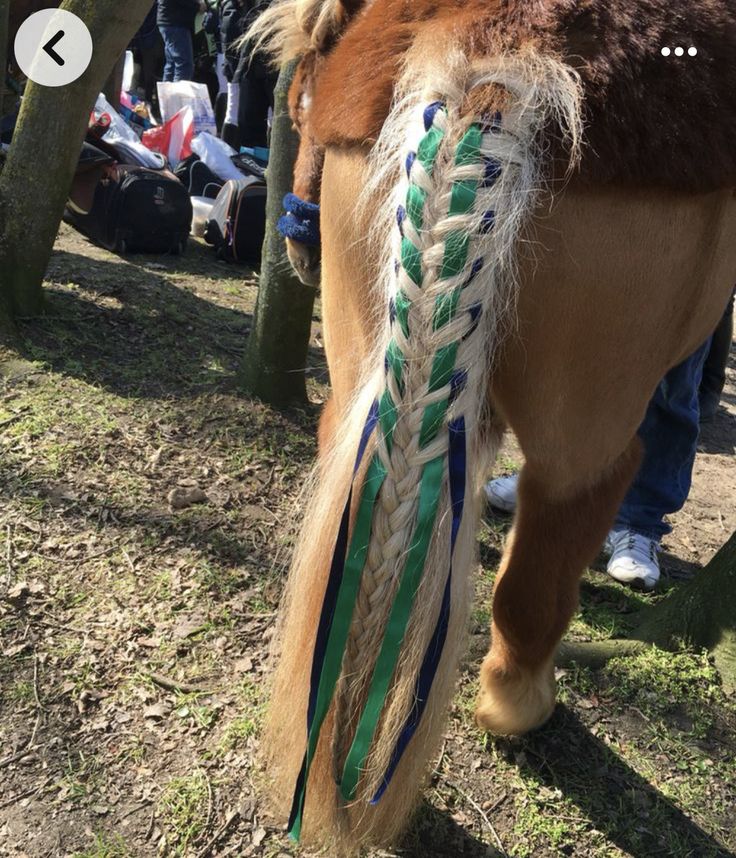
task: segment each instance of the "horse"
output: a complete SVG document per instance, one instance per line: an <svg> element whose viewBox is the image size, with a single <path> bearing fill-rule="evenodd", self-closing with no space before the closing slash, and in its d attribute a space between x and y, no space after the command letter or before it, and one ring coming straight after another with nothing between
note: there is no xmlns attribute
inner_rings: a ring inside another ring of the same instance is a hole
<svg viewBox="0 0 736 858"><path fill-rule="evenodd" d="M516 736L543 725L555 707L554 658L577 604L580 574L594 559L641 460L638 428L658 381L706 340L724 310L736 270L736 66L736 9L723 0L277 0L250 33L280 63L299 57L289 104L301 137L294 193L320 205L321 253L288 241L289 256L304 281L321 280L324 339L332 391L320 421L318 460L279 620L279 648L264 743L276 803L290 811L290 833L341 854L395 842L409 821L441 734L465 638L482 489L505 429L513 429L524 455L517 510L494 585L490 649L481 666L475 721L483 731Z"/></svg>

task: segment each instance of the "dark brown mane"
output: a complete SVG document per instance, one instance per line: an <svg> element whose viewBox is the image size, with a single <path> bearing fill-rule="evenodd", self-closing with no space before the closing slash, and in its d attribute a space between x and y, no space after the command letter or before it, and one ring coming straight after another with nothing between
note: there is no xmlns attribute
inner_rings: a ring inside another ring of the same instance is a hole
<svg viewBox="0 0 736 858"><path fill-rule="evenodd" d="M374 141L388 113L394 86L404 55L418 33L433 27L464 42L471 53L481 55L503 49L517 49L531 43L562 58L580 72L585 94L586 142L580 174L589 181L665 185L683 189L704 190L736 184L736 3L720 0L585 0L376 0L351 24L326 61L316 83L312 122L313 133L323 145L349 145ZM663 57L659 50L664 46L696 46L698 57Z"/></svg>

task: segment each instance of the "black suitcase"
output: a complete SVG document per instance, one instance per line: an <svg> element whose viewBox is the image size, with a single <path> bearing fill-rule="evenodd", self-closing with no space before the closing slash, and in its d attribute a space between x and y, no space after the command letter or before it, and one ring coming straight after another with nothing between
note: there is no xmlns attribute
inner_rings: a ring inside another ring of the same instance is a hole
<svg viewBox="0 0 736 858"><path fill-rule="evenodd" d="M192 154L178 164L174 172L186 188L189 195L216 199L225 182L207 166L196 154Z"/></svg>
<svg viewBox="0 0 736 858"><path fill-rule="evenodd" d="M230 180L225 183L214 204L205 231L205 240L210 244L214 245L218 258L228 261L244 262L254 269L260 268L260 261L265 229L266 183L255 175L238 180Z"/></svg>
<svg viewBox="0 0 736 858"><path fill-rule="evenodd" d="M63 217L66 221L93 241L115 252L181 253L185 250L192 219L192 205L185 187L172 173L136 166L116 164L110 168L96 186L91 207L86 211L69 200Z"/></svg>

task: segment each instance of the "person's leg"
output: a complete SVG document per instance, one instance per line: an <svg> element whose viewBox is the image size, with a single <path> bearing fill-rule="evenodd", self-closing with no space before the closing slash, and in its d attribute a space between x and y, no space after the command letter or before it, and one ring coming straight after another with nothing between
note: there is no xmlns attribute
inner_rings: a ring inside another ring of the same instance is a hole
<svg viewBox="0 0 736 858"><path fill-rule="evenodd" d="M710 348L703 367L703 375L699 392L701 422L712 419L716 414L726 379L725 371L733 338L733 321L734 299L733 293L722 318L713 335Z"/></svg>
<svg viewBox="0 0 736 858"><path fill-rule="evenodd" d="M174 81L191 80L194 72L194 57L192 33L188 28L182 27L177 27L175 36L176 46Z"/></svg>
<svg viewBox="0 0 736 858"><path fill-rule="evenodd" d="M253 65L242 78L239 103L238 124L240 131L240 146L255 147L267 147L267 121L268 109L271 104L272 92L269 93L267 79L260 73L255 60Z"/></svg>
<svg viewBox="0 0 736 858"><path fill-rule="evenodd" d="M171 31L175 28L166 27L159 27L164 46L164 56L165 60L162 78L163 82L172 82L174 79L175 65L175 52L174 37Z"/></svg>
<svg viewBox="0 0 736 858"><path fill-rule="evenodd" d="M671 531L671 527L664 521L665 516L682 509L689 492L699 430L698 390L705 360L710 344L710 337L701 347L682 363L670 370L656 389L638 433L644 444L644 456L642 465L619 510L614 529L628 529L657 540Z"/></svg>

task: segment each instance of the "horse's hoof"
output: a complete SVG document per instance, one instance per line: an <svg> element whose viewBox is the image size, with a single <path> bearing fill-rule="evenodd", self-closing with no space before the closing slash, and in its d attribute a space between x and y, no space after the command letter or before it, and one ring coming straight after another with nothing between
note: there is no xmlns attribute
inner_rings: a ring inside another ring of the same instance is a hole
<svg viewBox="0 0 736 858"><path fill-rule="evenodd" d="M522 735L540 726L548 720L554 711L556 700L556 685L552 663L534 672L518 668L512 671L496 666L487 659L481 670L481 688L475 714L476 723L480 729L498 735Z"/></svg>

